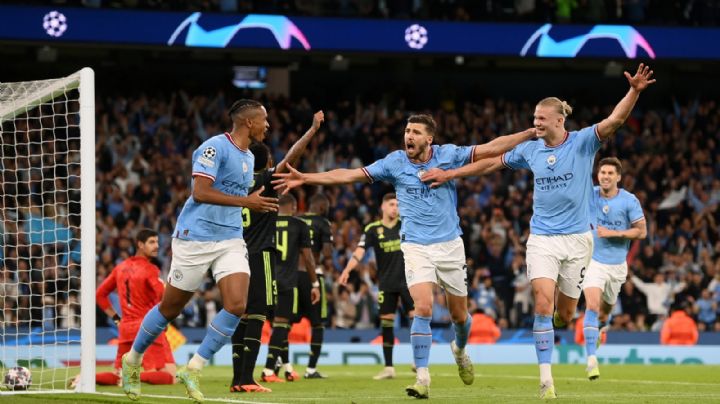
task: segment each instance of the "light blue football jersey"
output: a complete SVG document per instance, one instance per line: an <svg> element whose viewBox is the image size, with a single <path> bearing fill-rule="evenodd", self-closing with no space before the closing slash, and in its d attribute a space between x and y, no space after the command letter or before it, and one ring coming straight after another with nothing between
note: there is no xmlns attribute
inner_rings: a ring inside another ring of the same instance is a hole
<svg viewBox="0 0 720 404"><path fill-rule="evenodd" d="M214 180L212 187L224 193L237 196L247 196L253 180L254 156L249 150L242 150L233 140L228 133L224 133L210 138L194 151L192 157L192 186L195 186L195 177L204 177ZM236 207L196 202L191 195L186 202L178 218L175 230L174 237L185 240L202 241L220 241L243 237L242 214L242 207Z"/></svg>
<svg viewBox="0 0 720 404"><path fill-rule="evenodd" d="M524 168L532 171L534 176L533 213L530 224L531 234L548 235L579 234L590 230L589 204L592 191L592 170L595 154L599 150L601 143L596 131L596 125L567 133L562 143L553 147L547 146L542 139L522 143L502 156L503 164L514 169Z"/></svg>
<svg viewBox="0 0 720 404"><path fill-rule="evenodd" d="M398 150L362 169L371 181L387 181L395 186L401 220L401 241L425 245L453 240L462 234L457 213L457 191L453 180L433 189L419 178L431 168L451 169L462 166L472 161L474 146L432 145L430 159L426 162L417 164L410 161L405 151Z"/></svg>
<svg viewBox="0 0 720 404"><path fill-rule="evenodd" d="M622 189L613 197L608 199L601 196L599 186L594 186L591 201L591 219L595 227L593 231L594 241L593 259L603 264L614 265L624 263L632 240L624 238L598 238L597 233L597 224L612 230L626 230L631 228L633 223L644 219L644 214L639 201L633 194Z"/></svg>

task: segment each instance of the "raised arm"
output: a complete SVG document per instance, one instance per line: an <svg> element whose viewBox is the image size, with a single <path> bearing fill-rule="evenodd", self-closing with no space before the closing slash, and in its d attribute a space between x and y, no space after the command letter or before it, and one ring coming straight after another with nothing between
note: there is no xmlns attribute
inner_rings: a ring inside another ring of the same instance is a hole
<svg viewBox="0 0 720 404"><path fill-rule="evenodd" d="M483 159L498 156L510 150L519 144L528 140L533 140L536 136L535 128L531 128L520 132L509 135L500 136L487 143L480 145L476 145L473 150L473 161L477 161Z"/></svg>
<svg viewBox="0 0 720 404"><path fill-rule="evenodd" d="M295 164L305 151L309 143L319 128L324 119L324 115L323 111L319 111L314 114L311 128L296 142L292 146L284 158L277 166L275 172L287 172L286 164Z"/></svg>
<svg viewBox="0 0 720 404"><path fill-rule="evenodd" d="M498 170L504 167L501 155L490 158L486 158L464 166L455 169L445 170L434 168L425 173L421 179L424 182L430 182L431 189L437 187L448 181L458 178L472 176L478 176L490 173Z"/></svg>
<svg viewBox="0 0 720 404"><path fill-rule="evenodd" d="M652 79L653 71L647 66L641 63L638 68L634 76L632 76L626 71L624 74L630 84L630 88L628 92L616 106L608 118L601 121L597 127L598 136L603 140L609 138L616 130L622 126L630 114L638 99L641 92L647 88L651 84L655 83L656 79Z"/></svg>
<svg viewBox="0 0 720 404"><path fill-rule="evenodd" d="M275 189L285 194L291 189L295 188L304 184L317 185L328 185L347 184L357 182L369 182L369 179L361 168L353 169L337 169L326 172L318 173L302 173L293 168L291 164L287 164L288 173L279 173L273 174L277 179L272 182L275 186Z"/></svg>

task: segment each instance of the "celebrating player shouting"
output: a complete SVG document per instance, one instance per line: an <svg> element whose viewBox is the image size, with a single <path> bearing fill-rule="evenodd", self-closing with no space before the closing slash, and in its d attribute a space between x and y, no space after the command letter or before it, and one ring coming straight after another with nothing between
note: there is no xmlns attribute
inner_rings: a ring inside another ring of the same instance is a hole
<svg viewBox="0 0 720 404"><path fill-rule="evenodd" d="M192 194L185 204L178 218L172 241L173 254L168 282L161 302L146 315L131 349L122 359L123 390L132 401L140 397L139 369L144 352L172 320L176 318L201 284L206 272L210 270L218 286L222 299L223 307L208 326L207 334L187 366L178 370L177 379L185 385L187 395L197 403L205 400L199 385L199 373L210 358L228 342L239 323L246 306L249 277L248 252L243 238L242 206L252 210L269 211L277 209L277 199L261 196L263 187L248 196L253 178L254 157L248 150L251 140L262 141L269 126L266 109L258 102L251 100L238 100L231 107L229 113L233 126L231 133L217 135L207 140L194 151L192 159Z"/></svg>
<svg viewBox="0 0 720 404"><path fill-rule="evenodd" d="M592 195L592 168L595 155L603 141L610 137L626 120L643 90L655 81L649 68L641 63L635 75L625 74L631 87L609 116L597 124L577 131L567 132L564 126L566 118L573 110L565 101L554 97L546 98L537 103L534 115L534 124L539 139L521 144L503 155L487 159L456 169L446 171L434 169L422 178L432 182L431 187L439 186L451 179L488 173L504 167L530 169L534 174L533 214L530 224L531 234L527 242L526 262L535 300L535 317L533 329L540 372L540 398L556 398L551 369L551 362L554 339L553 316L556 285L559 290L557 301L557 321L568 323L574 315L584 273L591 259L593 248L593 237L590 231L589 203Z"/></svg>
<svg viewBox="0 0 720 404"><path fill-rule="evenodd" d="M467 311L467 274L464 249L457 211L457 197L455 185L452 181L433 190L419 179L424 173L434 167L455 168L482 158L498 156L518 144L535 136L533 128L518 134L500 137L485 145L460 147L453 145L435 146L432 142L437 129L434 119L428 115L413 115L408 118L404 136L405 151L395 151L365 168L349 169L338 169L322 173L301 173L291 167L289 173L275 175L281 179L274 181L284 192L304 184L323 185L343 184L359 182L388 181L395 186L400 209L401 225L401 249L404 255L406 280L415 306L415 315L411 328L411 340L417 373L417 382L405 389L409 396L426 399L429 395L430 376L428 366L432 338L430 324L432 310L433 284L439 284L445 288L456 336L451 345L464 384L472 384L474 380L473 366L465 350L471 319Z"/></svg>

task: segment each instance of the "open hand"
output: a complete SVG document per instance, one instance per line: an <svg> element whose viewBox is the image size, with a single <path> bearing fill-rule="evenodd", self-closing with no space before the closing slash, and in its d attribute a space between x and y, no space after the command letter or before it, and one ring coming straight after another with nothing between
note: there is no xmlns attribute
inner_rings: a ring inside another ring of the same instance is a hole
<svg viewBox="0 0 720 404"><path fill-rule="evenodd" d="M292 189L303 185L305 181L303 177L302 173L295 169L289 163L285 165L289 171L286 173L276 173L272 176L278 179L272 181L275 190L276 190L282 194L286 194Z"/></svg>
<svg viewBox="0 0 720 404"><path fill-rule="evenodd" d="M425 183L430 182L430 187L435 188L452 179L452 177L448 171L443 170L439 168L433 168L424 173L420 180Z"/></svg>
<svg viewBox="0 0 720 404"><path fill-rule="evenodd" d="M642 62L638 67L637 71L633 77L625 70L624 74L632 88L639 92L644 90L651 84L656 83L656 80L651 78L654 72L649 68L651 67L644 65Z"/></svg>
<svg viewBox="0 0 720 404"><path fill-rule="evenodd" d="M278 211L278 198L266 197L260 195L264 190L264 186L263 186L247 197L244 207L246 207L251 210L263 212Z"/></svg>

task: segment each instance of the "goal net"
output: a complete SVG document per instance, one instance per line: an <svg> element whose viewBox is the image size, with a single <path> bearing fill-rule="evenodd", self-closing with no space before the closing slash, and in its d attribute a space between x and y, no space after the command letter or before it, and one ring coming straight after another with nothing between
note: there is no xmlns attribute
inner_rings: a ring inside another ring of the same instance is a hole
<svg viewBox="0 0 720 404"><path fill-rule="evenodd" d="M65 78L0 84L0 236L0 367L2 371L0 394L8 394L8 384L24 387L14 367L24 367L30 370L31 382L28 390L33 392L70 391L67 381L78 374L82 375L76 391L94 392L95 358L95 241L94 72L86 68Z"/></svg>

